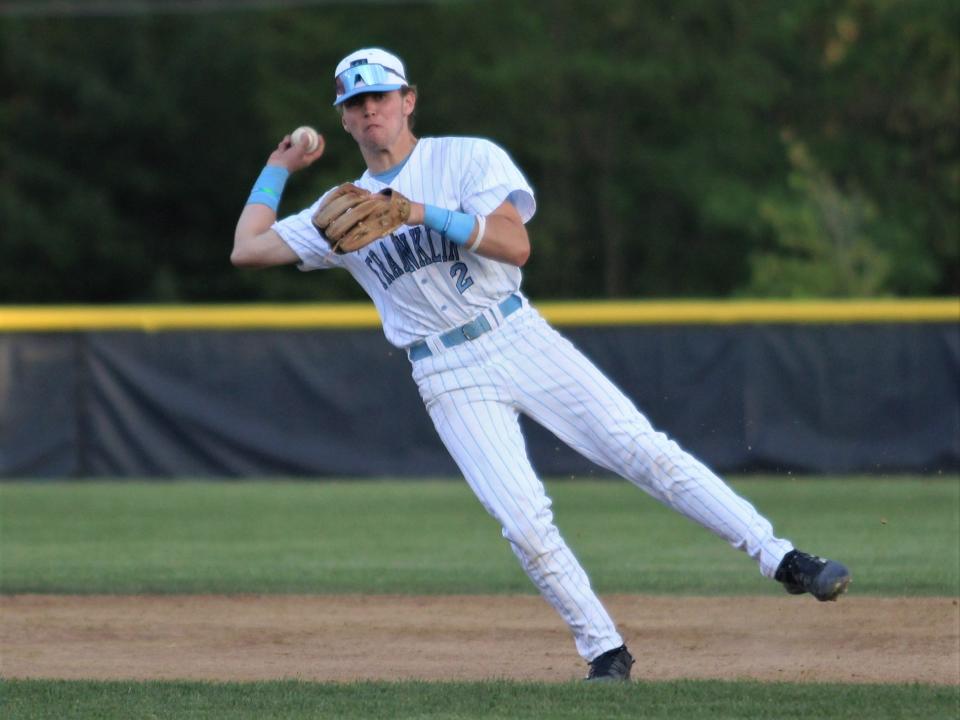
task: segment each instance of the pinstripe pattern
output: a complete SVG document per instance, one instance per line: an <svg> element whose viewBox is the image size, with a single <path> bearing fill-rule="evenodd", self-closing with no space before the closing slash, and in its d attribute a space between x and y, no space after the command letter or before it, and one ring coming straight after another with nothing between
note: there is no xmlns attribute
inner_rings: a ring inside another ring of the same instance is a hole
<svg viewBox="0 0 960 720"><path fill-rule="evenodd" d="M311 206L274 224L273 228L298 254L302 271L343 267L353 275L373 301L378 311L387 340L398 347L406 347L425 338L464 324L520 287L521 273L519 268L484 258L459 247L457 251L466 274L474 282L467 292L460 291L452 277L450 261L425 264L414 272L407 272L385 288L366 263L371 254L395 253L391 239L386 238L354 253L340 256L332 254L326 241L312 225L311 218L322 200L322 196ZM399 174L387 186L366 172L355 184L374 192L389 187L416 201L466 213L488 215L509 198L525 223L533 216L536 206L532 189L504 150L488 140L476 138L420 138ZM439 234L431 231L430 244L438 249L441 245ZM412 229L404 225L393 234L410 236ZM415 231L425 233L427 229L422 226Z"/></svg>
<svg viewBox="0 0 960 720"><path fill-rule="evenodd" d="M413 376L438 433L482 505L501 525L503 534L529 577L570 627L579 653L588 661L624 643L584 571L554 525L550 501L527 456L518 414L527 414L592 461L624 477L665 504L696 521L757 560L763 574L772 577L791 544L773 536L771 525L709 470L662 433L657 432L624 394L524 301L524 307L504 319L495 306L512 293L520 294L520 268L481 257L462 248L450 250L437 234L426 235L426 228L406 228L355 253L337 257L309 221L320 201L273 226L297 253L305 270L344 266L360 282L378 309L388 341L403 349L423 341L434 354L413 363ZM466 213L487 215L509 198L526 223L536 210L533 192L506 152L487 140L467 138L422 138L389 186L415 200ZM445 349L438 336L483 314L494 329L469 342ZM402 266L392 257L416 238L430 246L429 254L409 256ZM356 183L374 192L387 186L367 173Z"/></svg>
<svg viewBox="0 0 960 720"><path fill-rule="evenodd" d="M657 432L622 392L571 344L534 312L509 344L514 350L512 393L523 411L556 434L563 441L594 462L624 477L663 503L702 525L757 560L764 575L772 578L781 559L793 546L774 537L770 523L703 464L662 433ZM535 375L522 357L538 357Z"/></svg>
<svg viewBox="0 0 960 720"><path fill-rule="evenodd" d="M584 456L627 479L663 503L703 526L756 559L764 576L771 577L792 544L774 536L770 523L698 460L654 428L627 397L566 339L550 327L529 305L506 319L503 325L473 341L455 347L413 364L413 375L439 435L482 504L498 522L527 574L571 628L579 653L588 660L623 643L610 618L590 586L590 581L553 524L550 502L527 457L518 417L522 411Z"/></svg>
<svg viewBox="0 0 960 720"><path fill-rule="evenodd" d="M503 527L502 533L527 574L572 630L579 653L588 660L623 643L610 617L593 591L587 576L553 524L551 502L528 460L518 420L518 412L507 393L503 381L481 343L471 342L457 347L455 353L443 352L415 365L415 373L422 370L428 381L419 383L429 413L440 436L472 489L485 508Z"/></svg>

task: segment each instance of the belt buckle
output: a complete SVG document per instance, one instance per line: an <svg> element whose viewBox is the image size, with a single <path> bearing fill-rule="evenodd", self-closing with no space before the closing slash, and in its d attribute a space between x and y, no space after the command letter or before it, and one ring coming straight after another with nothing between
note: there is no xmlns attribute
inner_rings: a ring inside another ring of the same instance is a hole
<svg viewBox="0 0 960 720"><path fill-rule="evenodd" d="M476 320L461 327L460 329L463 335L468 341L472 341L482 335L485 331L481 324Z"/></svg>

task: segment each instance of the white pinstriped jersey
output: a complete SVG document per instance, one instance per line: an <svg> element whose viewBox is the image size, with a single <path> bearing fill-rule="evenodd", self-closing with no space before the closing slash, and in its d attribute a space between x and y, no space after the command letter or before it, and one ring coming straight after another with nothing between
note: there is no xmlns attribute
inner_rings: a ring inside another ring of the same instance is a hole
<svg viewBox="0 0 960 720"><path fill-rule="evenodd" d="M521 273L520 268L479 256L442 238L440 234L423 226L406 226L354 253L339 255L332 253L326 240L313 226L310 219L324 197L320 198L311 206L274 224L273 228L300 257L300 270L342 267L349 271L372 299L380 315L387 341L400 348L466 323L486 309L520 289ZM397 176L387 185L366 172L355 184L374 193L389 186L414 201L474 215L488 215L509 198L526 224L537 209L532 189L509 155L492 141L478 138L446 137L420 139Z"/></svg>
<svg viewBox="0 0 960 720"><path fill-rule="evenodd" d="M554 524L550 500L527 456L518 414L525 414L593 462L626 478L673 509L704 526L758 561L762 574L772 577L792 544L775 536L769 522L711 471L664 434L656 431L628 398L567 340L554 330L527 301L521 307L489 323L488 330L467 341L449 345L428 342L430 353L411 359L412 374L438 434L481 503L499 523L526 573L571 629L578 651L589 662L624 642L579 563ZM346 267L362 285L378 307L388 341L403 348L465 323L513 293L519 293L520 269L475 255L420 227L408 227L353 254L336 256L309 221L319 202L273 226L301 258L301 268ZM488 214L509 197L526 223L536 208L529 185L504 151L489 141L464 138L421 139L390 186L414 200L473 214ZM372 191L383 189L384 184L366 174L356 183Z"/></svg>

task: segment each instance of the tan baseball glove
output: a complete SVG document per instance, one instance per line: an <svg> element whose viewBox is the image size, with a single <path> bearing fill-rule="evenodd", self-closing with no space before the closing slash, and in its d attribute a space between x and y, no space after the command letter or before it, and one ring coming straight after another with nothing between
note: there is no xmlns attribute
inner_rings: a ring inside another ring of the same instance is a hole
<svg viewBox="0 0 960 720"><path fill-rule="evenodd" d="M326 237L333 251L342 254L353 252L388 234L405 223L410 216L410 201L401 194L388 188L378 193L371 193L351 183L346 183L339 186L328 194L312 218L313 225Z"/></svg>

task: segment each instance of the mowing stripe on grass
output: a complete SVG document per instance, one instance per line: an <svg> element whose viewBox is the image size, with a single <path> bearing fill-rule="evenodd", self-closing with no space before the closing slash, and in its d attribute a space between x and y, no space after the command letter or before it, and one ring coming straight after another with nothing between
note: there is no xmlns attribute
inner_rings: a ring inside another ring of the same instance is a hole
<svg viewBox="0 0 960 720"><path fill-rule="evenodd" d="M0 593L381 593L428 594L534 593L495 524L461 481L263 482L84 483L0 483ZM960 596L960 482L955 478L754 479L734 481L734 487L773 521L777 532L809 551L843 560L854 571L856 594ZM602 593L731 594L782 594L781 587L762 578L753 562L698 526L663 507L625 481L547 481L559 527Z"/></svg>
<svg viewBox="0 0 960 720"><path fill-rule="evenodd" d="M81 682L55 681L7 681L2 684L0 711L7 720L77 720L122 718L267 720L271 719L364 718L472 720L489 719L537 720L641 717L656 720L746 720L765 718L791 718L797 720L832 718L956 720L958 707L958 688L917 685L833 685L698 681L659 683L635 682L627 685L543 684L500 682L466 683L381 683L317 684L292 681L244 684Z"/></svg>

